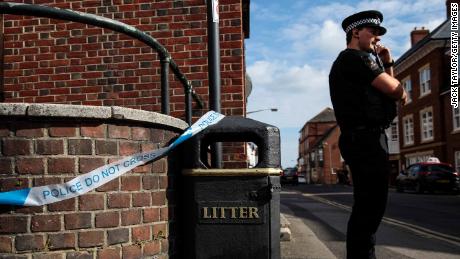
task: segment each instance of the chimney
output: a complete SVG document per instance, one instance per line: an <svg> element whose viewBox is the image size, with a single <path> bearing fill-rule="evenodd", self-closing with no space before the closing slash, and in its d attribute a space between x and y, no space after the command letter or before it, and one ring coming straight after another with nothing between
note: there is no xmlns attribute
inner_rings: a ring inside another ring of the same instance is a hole
<svg viewBox="0 0 460 259"><path fill-rule="evenodd" d="M422 27L421 29L417 29L417 27L415 27L413 31L412 31L410 35L411 37L411 46L413 46L429 34L429 30Z"/></svg>

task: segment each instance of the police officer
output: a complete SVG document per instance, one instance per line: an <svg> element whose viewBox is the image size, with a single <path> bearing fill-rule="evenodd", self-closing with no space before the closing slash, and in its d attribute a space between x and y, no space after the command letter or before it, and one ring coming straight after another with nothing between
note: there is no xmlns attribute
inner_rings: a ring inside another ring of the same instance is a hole
<svg viewBox="0 0 460 259"><path fill-rule="evenodd" d="M389 174L390 170L387 141L384 131L396 116L396 104L399 99L403 105L406 101L407 96L399 81L393 77L393 60L389 49L379 43L382 35L386 34L386 29L380 25L384 16L378 11L370 10L354 14L346 18L342 23L342 27L346 33L347 48L340 53L332 66L329 77L330 94L337 121L341 130L341 135L339 141L339 147L342 155L351 170L354 192L354 202L347 230L347 259L375 258L375 234L383 216L387 202Z"/></svg>

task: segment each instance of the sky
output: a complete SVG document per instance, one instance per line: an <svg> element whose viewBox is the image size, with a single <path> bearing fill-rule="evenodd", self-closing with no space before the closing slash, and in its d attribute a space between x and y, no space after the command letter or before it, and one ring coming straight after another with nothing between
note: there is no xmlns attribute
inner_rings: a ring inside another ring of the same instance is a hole
<svg viewBox="0 0 460 259"><path fill-rule="evenodd" d="M305 123L327 107L332 107L329 95L328 76L331 65L340 51L346 48L345 35L340 25L344 18L356 12L372 9L382 11L384 19L382 24L387 30L380 43L390 48L395 61L410 48L410 32L415 28L425 27L431 31L447 19L445 0L410 0L368 1L294 0L250 0L250 38L245 40L246 52L247 72L251 78L253 86L252 93L248 98L247 107L248 112L261 109L278 108L278 112L264 111L248 114L247 117L276 126L281 130L281 159L283 168L297 165L299 132Z"/></svg>

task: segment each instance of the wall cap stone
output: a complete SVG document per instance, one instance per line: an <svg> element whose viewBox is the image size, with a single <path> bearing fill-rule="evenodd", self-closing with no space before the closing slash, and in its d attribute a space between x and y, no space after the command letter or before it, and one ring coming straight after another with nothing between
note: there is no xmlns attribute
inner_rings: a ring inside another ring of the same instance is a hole
<svg viewBox="0 0 460 259"><path fill-rule="evenodd" d="M126 120L151 123L176 128L182 130L186 129L188 125L185 121L166 115L154 112L121 107L114 106L110 107L81 105L55 104L44 104L22 103L0 103L0 116L19 116L42 117L56 117L79 118L102 119Z"/></svg>

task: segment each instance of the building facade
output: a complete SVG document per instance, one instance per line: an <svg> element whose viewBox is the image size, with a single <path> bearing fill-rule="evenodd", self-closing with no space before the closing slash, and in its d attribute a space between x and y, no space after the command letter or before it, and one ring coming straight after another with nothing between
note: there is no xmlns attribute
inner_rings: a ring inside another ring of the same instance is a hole
<svg viewBox="0 0 460 259"><path fill-rule="evenodd" d="M449 163L460 167L460 145L458 109L453 109L450 103L450 57L450 3L459 1L446 1L447 9L447 19L431 33L424 28L414 30L411 34L412 47L396 61L395 70L395 76L404 86L410 99L405 105L400 107L399 119L400 151L401 167L405 167L416 162L425 161L430 157L437 157L440 161Z"/></svg>
<svg viewBox="0 0 460 259"><path fill-rule="evenodd" d="M328 107L311 119L307 121L300 131L299 148L298 169L300 174L305 177L307 183L335 184L339 182L343 182L347 173L343 163L338 145L338 141L340 134L340 130L336 122L333 109Z"/></svg>

